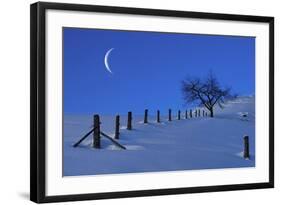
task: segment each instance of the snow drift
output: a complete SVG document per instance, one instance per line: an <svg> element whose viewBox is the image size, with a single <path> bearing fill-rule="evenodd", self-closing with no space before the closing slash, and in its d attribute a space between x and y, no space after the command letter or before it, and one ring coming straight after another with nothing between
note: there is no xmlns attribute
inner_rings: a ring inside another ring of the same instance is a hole
<svg viewBox="0 0 281 205"><path fill-rule="evenodd" d="M63 176L110 174L165 171L188 170L251 167L255 166L255 97L239 97L224 104L222 109L215 107L215 118L203 117L178 120L175 112L172 122L167 121L167 116L161 116L161 123L156 123L156 116L149 115L149 124L142 124L143 116L133 116L133 131L126 130L126 116L121 116L120 137L119 142L126 147L126 150L121 150L106 139L102 138L101 143L102 149L95 149L91 147L92 143L92 134L76 148L71 146L81 137L91 129L93 116L87 115L64 115L64 127ZM101 130L113 137L114 135L115 116L104 116L100 114L101 122ZM246 160L243 157L243 136L248 134L250 141L250 159Z"/></svg>

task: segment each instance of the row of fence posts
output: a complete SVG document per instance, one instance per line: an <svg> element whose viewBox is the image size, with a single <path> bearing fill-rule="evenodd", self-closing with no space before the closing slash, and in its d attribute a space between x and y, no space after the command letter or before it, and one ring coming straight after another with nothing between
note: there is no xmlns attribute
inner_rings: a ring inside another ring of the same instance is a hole
<svg viewBox="0 0 281 205"><path fill-rule="evenodd" d="M100 138L101 131L100 130L100 124L101 124L99 115L94 115L94 123L93 142L93 147L98 149L101 147ZM243 137L244 145L244 149L243 156L246 160L250 158L249 145L249 135L248 137L247 135ZM120 137L120 115L116 115L115 128L115 139L119 139ZM128 112L127 129L128 130L132 130L132 112ZM144 123L148 123L148 111L146 108L144 118ZM168 121L172 121L172 112L170 108L169 111ZM161 111L157 110L157 123L160 123L160 112ZM200 110L196 110L195 113L195 117L200 117ZM177 119L180 120L181 118L181 112L179 109ZM188 119L188 112L186 109L185 114L185 118ZM207 112L206 113L203 109L202 115L207 117ZM189 117L192 118L192 110L190 110L189 113Z"/></svg>
<svg viewBox="0 0 281 205"><path fill-rule="evenodd" d="M93 146L95 148L99 148L101 147L100 142L100 133L101 135L100 126L100 119L99 115L94 115L94 119ZM120 115L117 115L115 119L115 134L114 138L117 139L121 138L120 137ZM132 130L132 119L133 121L132 115L132 111L128 112L127 123L127 130ZM144 118L144 123L148 123L148 109L145 109ZM168 121L172 121L172 111L170 108L168 111ZM161 122L160 117L160 112L161 111L157 110L157 123L159 123ZM200 110L195 110L195 117L200 117ZM179 109L177 119L180 120L181 120L181 112ZM186 109L185 114L185 118L188 119L188 112ZM190 110L189 115L190 118L192 118L192 110ZM206 113L203 109L203 116L207 116L207 111Z"/></svg>
<svg viewBox="0 0 281 205"><path fill-rule="evenodd" d="M185 114L185 119L191 118L194 117L200 117L201 115L201 110L200 109L196 110L195 109L194 115L191 109L189 112L189 116L188 117L188 112L186 109ZM132 129L131 124L132 126L131 119L132 121L131 113L132 112L128 112L128 120L127 129L130 130ZM148 109L145 109L144 116L144 123L148 123ZM168 111L168 121L172 121L172 111L170 108ZM156 122L159 123L161 122L160 117L160 112L161 111L157 110L157 115ZM180 120L181 120L181 110L178 110L177 119ZM206 111L204 110L202 110L202 117L207 117L208 115Z"/></svg>
<svg viewBox="0 0 281 205"><path fill-rule="evenodd" d="M185 119L196 117L201 117L201 110L199 109L194 111L194 114L190 108L189 115L188 117L188 112L186 109L185 114ZM120 126L120 117L118 114L116 117L116 118L115 138L118 139L119 139L119 127L116 126ZM127 123L127 130L132 130L132 112L128 112ZM145 124L148 123L148 109L145 109L144 116L144 121L143 121ZM168 111L168 121L172 121L172 111L170 108ZM157 112L156 122L159 123L161 122L160 117L160 112L158 109ZM207 111L203 110L202 111L202 117L207 117L208 115ZM180 120L181 120L181 110L178 110L177 119Z"/></svg>

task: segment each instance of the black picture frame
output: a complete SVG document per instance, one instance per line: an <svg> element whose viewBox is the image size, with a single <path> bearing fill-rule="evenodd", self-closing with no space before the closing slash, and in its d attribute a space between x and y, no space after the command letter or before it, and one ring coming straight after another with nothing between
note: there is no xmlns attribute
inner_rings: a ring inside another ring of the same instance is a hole
<svg viewBox="0 0 281 205"><path fill-rule="evenodd" d="M164 10L136 8L115 7L77 4L53 3L39 2L31 5L30 10L30 88L30 109L31 111L30 116L31 120L30 125L30 200L39 203L84 200L91 200L117 198L162 195L220 191L241 190L249 189L274 188L274 18L272 17L210 13ZM202 19L210 19L236 21L257 22L261 22L269 24L269 100L269 181L261 183L238 184L234 184L215 186L176 188L152 190L146 190L98 193L50 196L46 196L46 178L46 160L45 162L46 134L45 120L46 112L46 99L45 95L46 83L45 79L46 75L45 42L46 28L46 10L49 9L75 11L97 12L108 13L117 13L135 15L165 16L174 17Z"/></svg>

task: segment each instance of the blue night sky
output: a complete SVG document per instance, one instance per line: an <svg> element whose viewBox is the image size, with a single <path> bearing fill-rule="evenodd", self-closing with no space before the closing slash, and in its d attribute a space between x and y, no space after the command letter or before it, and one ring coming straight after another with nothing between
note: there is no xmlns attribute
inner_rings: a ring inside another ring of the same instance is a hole
<svg viewBox="0 0 281 205"><path fill-rule="evenodd" d="M255 94L255 37L242 37L207 35L164 33L102 30L93 29L63 28L64 46L64 114L91 114L95 113L107 115L116 114L124 114L130 111L136 114L142 114L145 108L152 112L158 109L166 111L170 108L176 110L185 108L181 90L181 83L187 76L204 78L211 69L222 86L231 87L234 93L241 95ZM110 48L115 48L110 54L108 60L112 74L107 71L104 62L104 56Z"/></svg>

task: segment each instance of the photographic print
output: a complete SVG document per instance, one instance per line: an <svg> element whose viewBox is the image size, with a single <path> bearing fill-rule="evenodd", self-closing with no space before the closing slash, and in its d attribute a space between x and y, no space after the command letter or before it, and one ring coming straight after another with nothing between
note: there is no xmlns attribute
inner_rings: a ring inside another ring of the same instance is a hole
<svg viewBox="0 0 281 205"><path fill-rule="evenodd" d="M113 30L85 28L63 27L63 168L63 176L95 175L135 173L179 171L255 167L255 36L210 35L206 34Z"/></svg>
<svg viewBox="0 0 281 205"><path fill-rule="evenodd" d="M31 81L30 92L31 96L30 111L30 199L37 203L132 197L267 188L274 188L274 17L165 10L94 5L37 2L31 5L30 28Z"/></svg>

